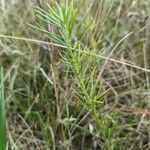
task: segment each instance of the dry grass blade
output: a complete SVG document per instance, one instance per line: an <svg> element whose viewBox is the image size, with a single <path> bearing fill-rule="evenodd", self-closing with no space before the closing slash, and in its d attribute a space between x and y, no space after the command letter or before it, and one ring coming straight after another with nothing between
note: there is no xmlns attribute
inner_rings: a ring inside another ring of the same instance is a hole
<svg viewBox="0 0 150 150"><path fill-rule="evenodd" d="M107 57L97 54L86 51L79 49L70 48L70 49L84 53L86 53L86 54L94 56L100 58L105 59L109 61L115 62L119 64L126 65L126 66L141 70L146 72L150 72L150 69L145 69L147 68L140 67L136 65L134 65L130 63L119 60L118 60L111 58ZM0 38L7 38L21 40L31 42L40 43L53 46L56 47L63 48L65 49L69 47L63 45L52 43L39 40L26 38L24 37L20 37L5 35L0 35Z"/></svg>

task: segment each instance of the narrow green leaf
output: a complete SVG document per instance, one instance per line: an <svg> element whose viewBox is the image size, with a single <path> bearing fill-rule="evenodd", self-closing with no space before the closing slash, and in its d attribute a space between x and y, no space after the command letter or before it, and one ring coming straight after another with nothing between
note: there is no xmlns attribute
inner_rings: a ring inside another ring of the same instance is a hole
<svg viewBox="0 0 150 150"><path fill-rule="evenodd" d="M3 72L3 68L0 68L0 150L5 150L6 146L6 122L5 111L5 107L4 92L4 81Z"/></svg>
<svg viewBox="0 0 150 150"><path fill-rule="evenodd" d="M55 24L56 27L62 28L60 24L61 20L57 19L56 17L51 14L45 13L39 10L35 10L36 13L44 19L42 20L46 20L50 22L48 23L52 22L51 23ZM41 19L41 18L40 17L40 19Z"/></svg>
<svg viewBox="0 0 150 150"><path fill-rule="evenodd" d="M38 24L39 27L31 25L32 24L29 24L31 27L46 34L49 36L50 40L54 41L52 42L58 42L56 43L66 45L64 41L63 42L63 37L59 35L55 34L51 32L49 32L43 28L39 25Z"/></svg>

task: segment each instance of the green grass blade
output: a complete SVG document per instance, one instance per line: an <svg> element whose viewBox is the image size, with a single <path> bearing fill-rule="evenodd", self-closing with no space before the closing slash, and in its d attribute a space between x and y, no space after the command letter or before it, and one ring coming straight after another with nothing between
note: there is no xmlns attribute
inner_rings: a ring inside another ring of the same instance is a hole
<svg viewBox="0 0 150 150"><path fill-rule="evenodd" d="M63 42L63 37L54 33L50 32L46 30L38 24L39 27L29 24L29 26L39 31L44 33L49 36L52 41L57 43L60 44L66 45L64 41Z"/></svg>
<svg viewBox="0 0 150 150"><path fill-rule="evenodd" d="M52 14L50 15L45 13L45 14L39 10L35 10L36 14L37 12L37 17L44 21L48 21L47 22L52 24L53 25L62 29L61 25L60 24L60 20L55 18ZM42 17L39 17L40 16Z"/></svg>
<svg viewBox="0 0 150 150"><path fill-rule="evenodd" d="M0 72L0 150L5 150L6 146L6 124L5 111L5 107L4 92L4 82L3 78L4 80L3 74L3 70L1 67Z"/></svg>

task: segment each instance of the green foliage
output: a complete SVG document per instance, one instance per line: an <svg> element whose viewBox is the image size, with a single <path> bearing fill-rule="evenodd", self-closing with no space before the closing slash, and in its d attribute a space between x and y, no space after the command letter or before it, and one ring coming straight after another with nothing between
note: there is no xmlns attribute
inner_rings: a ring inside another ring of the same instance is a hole
<svg viewBox="0 0 150 150"><path fill-rule="evenodd" d="M74 89L76 94L79 98L80 102L87 111L89 110L91 111L91 115L94 121L97 125L97 127L96 131L98 135L103 137L104 142L104 147L109 150L114 149L112 148L113 146L114 142L113 136L116 131L117 127L117 123L112 123L112 127L107 127L108 123L108 121L112 122L113 118L114 117L110 115L103 117L102 111L104 106L105 106L104 101L102 87L101 88L102 83L100 82L96 83L96 77L95 75L100 64L98 60L93 57L95 56L87 56L87 54L80 51L81 47L79 42L74 40L76 37L75 31L78 30L79 25L80 23L81 26L82 22L77 23L77 16L79 13L80 9L75 7L75 1L73 0L71 2L67 2L65 6L66 7L61 6L56 3L56 8L53 8L49 6L49 13L46 12L40 8L36 8L36 12L38 16L38 18L45 22L49 23L53 27L52 31L48 31L41 26L35 27L33 28L37 29L42 32L48 34L49 37L51 41L55 42L64 46L66 46L65 52L64 53L60 53L63 59L64 64L72 71L73 75L71 76L77 87L78 88ZM89 51L86 47L83 51ZM93 50L93 52L91 50L91 54L92 53L96 52ZM76 51L77 48L79 51Z"/></svg>
<svg viewBox="0 0 150 150"><path fill-rule="evenodd" d="M42 33L46 33L51 40L59 44L67 45L68 46L72 43L74 31L74 27L76 19L78 9L73 9L74 5L74 1L71 1L69 6L69 2L66 3L65 7L61 8L57 2L56 3L56 10L49 5L48 4L49 12L47 12L42 9L38 7L36 7L35 12L37 13L37 17L43 21L47 23L48 23L54 27L55 27L56 31L55 31L56 33L48 31L42 27L39 23L37 27L30 25L33 27L38 30L44 32Z"/></svg>
<svg viewBox="0 0 150 150"><path fill-rule="evenodd" d="M3 69L1 66L0 71L0 150L5 150L6 148L6 142L7 144L6 135L6 122L5 105L4 90L4 80L3 73Z"/></svg>

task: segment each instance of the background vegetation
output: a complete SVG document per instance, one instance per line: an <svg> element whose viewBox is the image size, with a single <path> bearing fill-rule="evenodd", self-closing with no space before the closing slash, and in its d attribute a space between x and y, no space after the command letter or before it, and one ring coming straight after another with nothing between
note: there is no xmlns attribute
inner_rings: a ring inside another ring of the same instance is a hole
<svg viewBox="0 0 150 150"><path fill-rule="evenodd" d="M146 26L147 19L150 14L149 10L150 6L149 0L67 0L32 0L0 0L1 7L0 12L1 16L0 21L0 64L2 68L0 72L0 128L1 137L4 142L0 142L1 149L3 150L7 141L6 149L18 150L23 149L35 149L43 150L47 149L82 150L92 149L105 150L146 150L150 149L150 120L149 77L150 69L148 64L149 49L148 45L150 38L146 32L149 32L148 25ZM6 131L7 140L4 136Z"/></svg>

